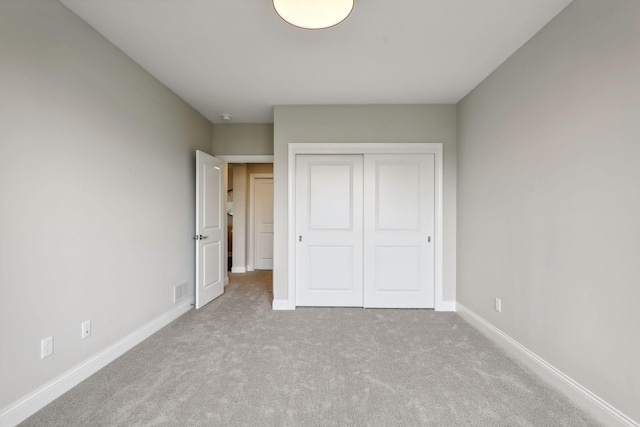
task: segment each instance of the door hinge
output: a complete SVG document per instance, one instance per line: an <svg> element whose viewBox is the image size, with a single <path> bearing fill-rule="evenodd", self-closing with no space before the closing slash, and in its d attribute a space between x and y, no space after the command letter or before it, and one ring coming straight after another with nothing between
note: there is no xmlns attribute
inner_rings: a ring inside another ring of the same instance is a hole
<svg viewBox="0 0 640 427"><path fill-rule="evenodd" d="M299 237L298 241L301 242L302 242L302 237L300 234Z"/></svg>
<svg viewBox="0 0 640 427"><path fill-rule="evenodd" d="M430 243L431 241L431 236L428 236L427 242Z"/></svg>

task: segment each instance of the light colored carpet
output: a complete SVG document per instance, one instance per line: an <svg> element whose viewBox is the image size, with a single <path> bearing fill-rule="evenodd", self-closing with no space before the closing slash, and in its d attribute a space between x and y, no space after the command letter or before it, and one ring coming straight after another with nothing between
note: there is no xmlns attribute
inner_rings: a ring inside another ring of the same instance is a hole
<svg viewBox="0 0 640 427"><path fill-rule="evenodd" d="M225 294L201 310L192 310L127 353L25 421L24 426L371 426L596 426L595 422L560 394L522 368L454 313L438 313L431 310L387 310L339 308L300 308L292 312L271 311L271 276L269 271L233 275Z"/></svg>

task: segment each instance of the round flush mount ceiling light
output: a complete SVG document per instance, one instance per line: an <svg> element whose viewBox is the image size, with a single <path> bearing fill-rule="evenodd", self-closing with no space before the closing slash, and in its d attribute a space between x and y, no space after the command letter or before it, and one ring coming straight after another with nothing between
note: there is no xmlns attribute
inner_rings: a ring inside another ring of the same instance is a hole
<svg viewBox="0 0 640 427"><path fill-rule="evenodd" d="M322 29L334 26L345 20L350 14L354 5L354 0L273 0L273 7L281 18L285 21L295 26L305 29Z"/></svg>

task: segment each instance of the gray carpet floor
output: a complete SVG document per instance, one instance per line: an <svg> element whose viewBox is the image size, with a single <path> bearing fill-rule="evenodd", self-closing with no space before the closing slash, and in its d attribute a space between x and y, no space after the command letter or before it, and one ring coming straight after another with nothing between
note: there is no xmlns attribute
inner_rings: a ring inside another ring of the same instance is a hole
<svg viewBox="0 0 640 427"><path fill-rule="evenodd" d="M564 397L514 361L456 314L421 310L329 308L299 308L292 312L271 311L271 272L254 272L233 275L224 295L200 310L190 311L25 421L24 426L417 426L594 426L598 424Z"/></svg>

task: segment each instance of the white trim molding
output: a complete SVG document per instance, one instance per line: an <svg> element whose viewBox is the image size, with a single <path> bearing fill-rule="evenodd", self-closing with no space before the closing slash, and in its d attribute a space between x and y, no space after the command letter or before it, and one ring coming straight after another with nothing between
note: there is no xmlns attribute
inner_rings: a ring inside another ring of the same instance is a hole
<svg viewBox="0 0 640 427"><path fill-rule="evenodd" d="M452 311L450 302L443 301L443 231L442 223L443 211L443 144L438 142L378 143L347 142L339 143L288 143L288 273L288 292L287 299L289 309L296 309L296 245L295 240L296 230L295 211L296 179L296 155L305 154L419 154L426 153L435 155L435 232L434 239L435 249L434 308L438 311Z"/></svg>
<svg viewBox="0 0 640 427"><path fill-rule="evenodd" d="M232 273L246 273L246 267L232 267L231 272Z"/></svg>
<svg viewBox="0 0 640 427"><path fill-rule="evenodd" d="M164 314L158 317L104 350L91 357L28 395L18 401L0 413L0 426L13 426L18 424L110 363L162 328L192 309L193 297L187 299Z"/></svg>
<svg viewBox="0 0 640 427"><path fill-rule="evenodd" d="M549 383L558 389L574 403L589 413L599 421L608 426L640 427L638 423L627 416L586 388L552 365L486 320L462 304L457 303L457 312L465 320L506 351L518 361L531 369Z"/></svg>
<svg viewBox="0 0 640 427"><path fill-rule="evenodd" d="M292 308L290 307L288 299L274 299L272 305L272 309L275 310L281 311L282 310L292 310L296 307Z"/></svg>
<svg viewBox="0 0 640 427"><path fill-rule="evenodd" d="M457 311L457 305L456 301L439 301L441 302L437 303L436 302L435 311L446 312L453 312Z"/></svg>

